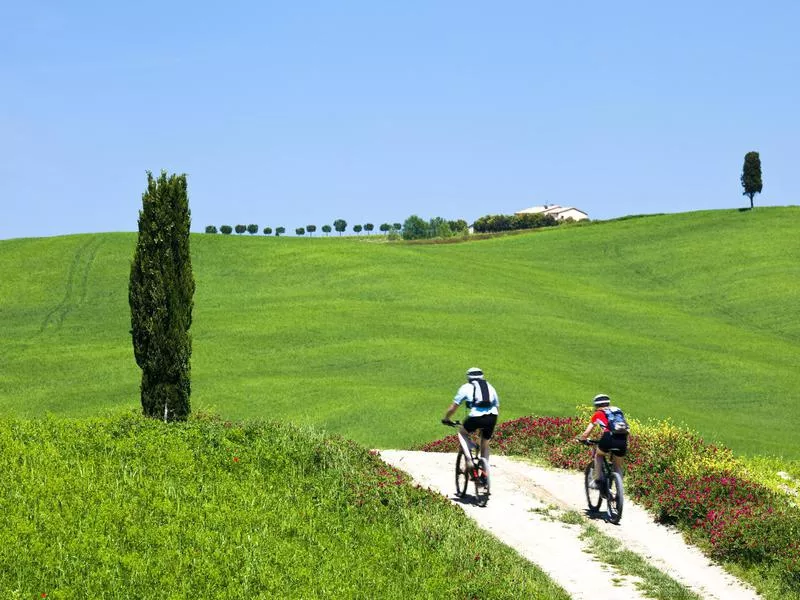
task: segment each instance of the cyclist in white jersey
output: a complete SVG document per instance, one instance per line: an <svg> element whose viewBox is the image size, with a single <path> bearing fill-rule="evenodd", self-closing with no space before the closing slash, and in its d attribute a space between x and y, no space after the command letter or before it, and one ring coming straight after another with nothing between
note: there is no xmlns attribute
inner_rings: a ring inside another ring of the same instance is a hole
<svg viewBox="0 0 800 600"><path fill-rule="evenodd" d="M480 368L471 368L466 372L467 382L461 386L455 396L452 404L448 409L442 423L449 424L453 415L462 403L466 403L468 414L467 418L460 429L459 434L469 442L468 434L480 429L481 433L481 454L488 468L489 462L489 442L492 436L499 414L499 399L495 388L485 380L483 372Z"/></svg>

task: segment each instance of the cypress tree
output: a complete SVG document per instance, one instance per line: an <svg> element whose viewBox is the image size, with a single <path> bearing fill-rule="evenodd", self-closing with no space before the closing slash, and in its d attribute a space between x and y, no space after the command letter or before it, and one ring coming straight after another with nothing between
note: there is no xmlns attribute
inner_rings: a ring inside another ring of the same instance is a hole
<svg viewBox="0 0 800 600"><path fill-rule="evenodd" d="M745 155L743 170L740 180L744 190L743 195L749 196L750 202L750 208L753 209L753 198L756 193L761 193L763 187L760 156L758 152L752 151Z"/></svg>
<svg viewBox="0 0 800 600"><path fill-rule="evenodd" d="M190 223L186 175L169 175L163 170L157 179L147 171L147 188L142 197L143 206L138 219L139 233L130 275L129 300L131 311L131 332L136 363L142 369L141 398L143 412L146 416L168 420L184 420L189 416L191 338L189 332L191 322L195 284L192 271L189 243Z"/></svg>

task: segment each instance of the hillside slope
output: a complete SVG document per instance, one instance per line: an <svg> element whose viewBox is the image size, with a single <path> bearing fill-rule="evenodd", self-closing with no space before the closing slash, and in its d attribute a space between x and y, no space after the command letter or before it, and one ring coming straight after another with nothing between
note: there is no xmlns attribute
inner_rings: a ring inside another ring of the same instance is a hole
<svg viewBox="0 0 800 600"><path fill-rule="evenodd" d="M281 238L193 235L192 246L197 289L193 325L193 406L231 417L266 416L319 425L372 446L401 447L440 435L438 421L468 366L481 365L501 393L504 419L527 414L569 414L599 391L607 392L635 417L672 417L741 452L800 456L788 414L797 405L800 289L800 207L782 207L751 211L716 211L634 218L456 244L421 245L380 243L377 238ZM0 241L0 363L0 414L35 415L45 412L75 415L138 405L138 373L130 346L127 280L136 234L103 234Z"/></svg>

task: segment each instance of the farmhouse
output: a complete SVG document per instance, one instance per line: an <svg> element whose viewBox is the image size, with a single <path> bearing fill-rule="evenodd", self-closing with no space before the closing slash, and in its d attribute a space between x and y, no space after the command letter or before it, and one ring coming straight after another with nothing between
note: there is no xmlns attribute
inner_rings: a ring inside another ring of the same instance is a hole
<svg viewBox="0 0 800 600"><path fill-rule="evenodd" d="M559 205L545 205L541 206L535 206L515 212L515 215L534 214L540 213L552 215L558 220L564 220L571 219L575 221L585 220L589 218L587 213L576 208L572 207L563 207Z"/></svg>

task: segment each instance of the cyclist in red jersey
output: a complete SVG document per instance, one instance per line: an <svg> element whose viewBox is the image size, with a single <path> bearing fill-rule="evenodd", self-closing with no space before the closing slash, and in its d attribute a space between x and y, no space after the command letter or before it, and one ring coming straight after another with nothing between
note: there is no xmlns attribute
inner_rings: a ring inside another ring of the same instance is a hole
<svg viewBox="0 0 800 600"><path fill-rule="evenodd" d="M602 477L603 472L602 463L605 456L611 453L612 448L617 450L611 454L615 470L622 476L624 464L623 458L627 451L627 435L614 435L609 428L608 411L617 408L610 406L610 397L605 394L598 394L593 401L596 410L584 432L576 439L580 441L588 439L594 428L599 426L602 430L602 434L598 441L598 447L595 459L595 477ZM595 484L603 491L603 482L599 479L595 479Z"/></svg>

